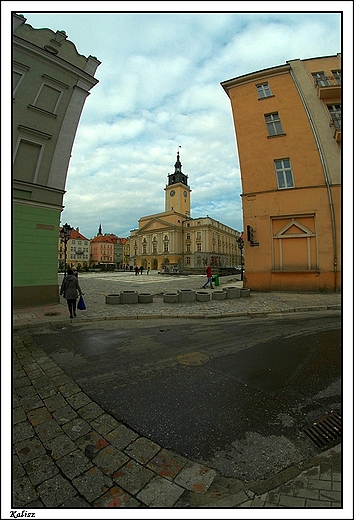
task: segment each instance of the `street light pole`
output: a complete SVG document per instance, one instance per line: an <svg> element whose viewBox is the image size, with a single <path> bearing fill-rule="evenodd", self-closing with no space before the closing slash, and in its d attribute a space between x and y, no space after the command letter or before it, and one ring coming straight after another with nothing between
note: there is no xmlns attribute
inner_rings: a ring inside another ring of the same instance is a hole
<svg viewBox="0 0 354 520"><path fill-rule="evenodd" d="M68 224L67 223L62 226L60 233L61 242L64 243L64 278L66 275L66 271L67 261L66 263L67 255L67 243L70 238L71 233L73 228Z"/></svg>
<svg viewBox="0 0 354 520"><path fill-rule="evenodd" d="M237 239L239 250L240 248L241 262L241 281L243 281L243 257L244 241L241 236Z"/></svg>

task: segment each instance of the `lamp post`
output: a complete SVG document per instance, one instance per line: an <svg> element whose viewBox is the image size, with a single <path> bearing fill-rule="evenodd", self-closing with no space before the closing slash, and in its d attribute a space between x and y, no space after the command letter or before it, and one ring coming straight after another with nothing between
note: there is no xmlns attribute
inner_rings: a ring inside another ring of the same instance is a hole
<svg viewBox="0 0 354 520"><path fill-rule="evenodd" d="M60 236L61 240L64 244L64 278L66 275L66 270L67 262L66 264L67 252L67 243L70 238L71 233L73 228L68 224L67 223L63 225L61 230L60 231Z"/></svg>
<svg viewBox="0 0 354 520"><path fill-rule="evenodd" d="M243 281L243 257L244 241L241 236L237 239L239 250L240 248L241 262L241 281Z"/></svg>

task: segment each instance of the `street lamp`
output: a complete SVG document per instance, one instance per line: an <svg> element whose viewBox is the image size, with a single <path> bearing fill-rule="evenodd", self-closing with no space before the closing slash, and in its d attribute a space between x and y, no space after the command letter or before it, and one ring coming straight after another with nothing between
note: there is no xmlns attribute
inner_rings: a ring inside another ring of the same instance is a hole
<svg viewBox="0 0 354 520"><path fill-rule="evenodd" d="M241 260L241 281L243 281L243 258L244 240L243 241L242 237L238 237L237 242L238 242L238 246L240 250Z"/></svg>
<svg viewBox="0 0 354 520"><path fill-rule="evenodd" d="M66 268L67 262L66 264L67 252L67 243L70 238L71 234L73 228L68 224L67 223L62 226L62 227L60 231L60 236L61 240L64 244L64 278L66 275Z"/></svg>

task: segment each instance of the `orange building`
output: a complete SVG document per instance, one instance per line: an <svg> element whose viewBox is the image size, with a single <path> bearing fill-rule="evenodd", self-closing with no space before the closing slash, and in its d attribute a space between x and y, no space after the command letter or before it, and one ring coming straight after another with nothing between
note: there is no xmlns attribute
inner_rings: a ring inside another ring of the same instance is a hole
<svg viewBox="0 0 354 520"><path fill-rule="evenodd" d="M231 102L241 173L243 217L245 236L244 258L245 262L244 286L253 290L339 291L341 287L341 106L341 55L303 60L292 60L283 65L244 75L221 83Z"/></svg>
<svg viewBox="0 0 354 520"><path fill-rule="evenodd" d="M102 229L100 225L97 236L93 238L90 242L90 263L93 264L111 266L112 268L116 266L116 254L115 254L118 237L113 234L102 234Z"/></svg>

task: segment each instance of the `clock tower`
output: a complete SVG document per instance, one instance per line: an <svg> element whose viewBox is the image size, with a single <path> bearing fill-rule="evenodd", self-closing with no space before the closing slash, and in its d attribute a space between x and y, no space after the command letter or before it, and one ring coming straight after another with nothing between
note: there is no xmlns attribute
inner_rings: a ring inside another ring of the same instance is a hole
<svg viewBox="0 0 354 520"><path fill-rule="evenodd" d="M182 166L180 159L179 151L177 151L177 160L176 160L174 173L168 175L168 183L165 188L166 195L165 196L165 211L174 210L187 216L190 217L190 196L191 190L188 184L188 176L182 172Z"/></svg>

